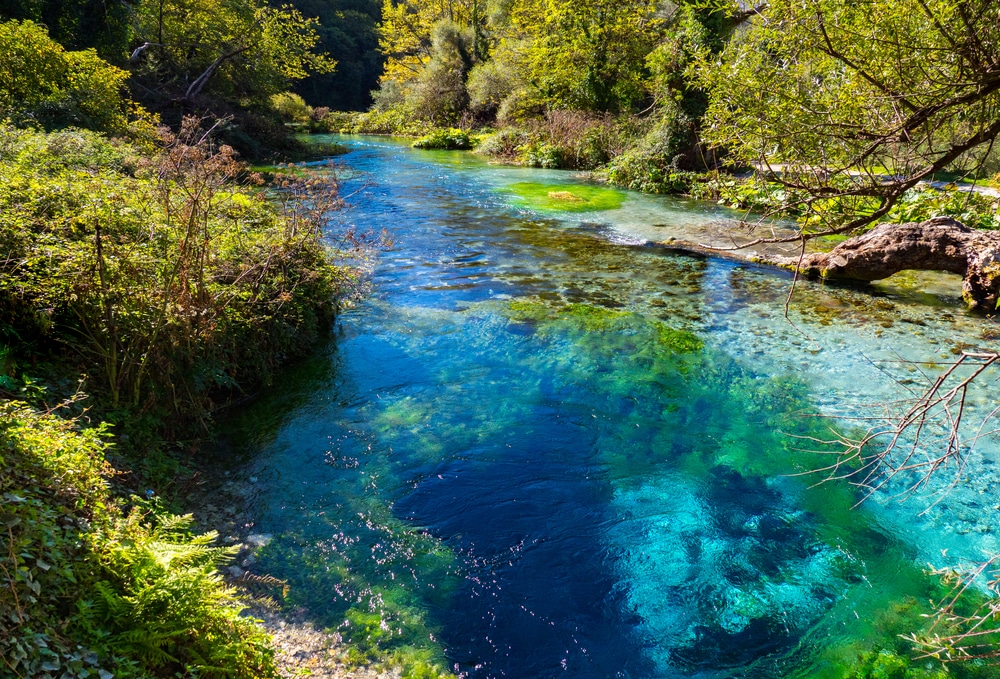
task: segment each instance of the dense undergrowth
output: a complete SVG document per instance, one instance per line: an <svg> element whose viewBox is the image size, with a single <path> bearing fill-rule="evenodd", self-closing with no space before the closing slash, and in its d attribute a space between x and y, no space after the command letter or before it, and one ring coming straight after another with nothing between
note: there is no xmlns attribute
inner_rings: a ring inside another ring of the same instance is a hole
<svg viewBox="0 0 1000 679"><path fill-rule="evenodd" d="M177 134L162 131L159 146L109 139L97 133L70 129L50 133L0 126L0 385L0 658L0 677L271 676L276 672L266 633L240 615L240 604L217 570L232 552L212 546L214 535L194 536L188 518L174 515L136 491L150 486L167 496L187 461L175 453L178 441L207 435L214 410L267 384L282 364L309 351L330 327L340 301L358 291L357 242L347 235L339 242L323 233L324 216L341 203L328 181L279 179L270 189L257 185L226 146L215 147L194 121L187 121Z"/></svg>
<svg viewBox="0 0 1000 679"><path fill-rule="evenodd" d="M5 660L0 675L23 677L113 677L186 676L266 677L275 675L272 652L266 634L249 619L239 617L240 609L235 592L223 582L217 568L232 552L211 545L216 535L192 536L188 530L190 519L158 511L153 504L134 498L124 501L115 497L108 482L112 473L105 459L109 432L105 426L93 427L16 402L0 403L0 524L2 528L0 567L5 585L0 591L0 656Z"/></svg>

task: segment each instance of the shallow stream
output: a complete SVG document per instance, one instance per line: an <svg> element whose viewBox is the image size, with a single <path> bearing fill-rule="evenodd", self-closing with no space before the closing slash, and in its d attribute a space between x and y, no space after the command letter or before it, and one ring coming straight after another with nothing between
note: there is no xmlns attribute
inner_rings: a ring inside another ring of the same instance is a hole
<svg viewBox="0 0 1000 679"><path fill-rule="evenodd" d="M291 601L374 657L394 654L418 677L436 668L475 678L834 677L899 676L885 670L904 650L898 635L922 624L923 603L941 593L923 569L1000 553L1000 499L996 492L998 446L988 437L979 442L956 489L944 498L920 496L903 503L884 491L853 510L862 493L849 484L793 475L829 463L814 440L857 426L846 419L827 421L813 414L850 416L900 398L938 368L907 363L951 360L960 350L990 346L997 326L963 311L957 278L904 276L866 289L798 282L785 318L790 276L726 259L677 253L654 244L674 238L704 242L736 215L711 205L629 193L589 193L571 173L490 166L471 154L417 151L392 141L349 137L342 190L352 207L335 217L331 229L387 230L395 246L379 254L370 299L342 316L329 347L226 423L256 488L246 530L273 537L257 554L256 570L287 580ZM970 396L970 409L990 407L989 384ZM937 676L939 665L915 663L906 676Z"/></svg>

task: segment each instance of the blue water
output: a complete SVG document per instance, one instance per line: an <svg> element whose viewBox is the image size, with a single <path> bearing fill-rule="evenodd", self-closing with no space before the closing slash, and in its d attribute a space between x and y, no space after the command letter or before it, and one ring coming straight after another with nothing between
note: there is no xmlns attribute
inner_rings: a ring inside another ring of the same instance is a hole
<svg viewBox="0 0 1000 679"><path fill-rule="evenodd" d="M981 558L995 548L993 513L980 511L993 478L986 474L930 512L880 496L852 511L861 494L844 482L811 487L815 479L788 476L825 461L795 437L828 431L811 413L835 414L895 395L903 367L889 368L880 359L901 355L927 360L986 340L991 323L962 312L953 279L901 279L873 289L831 288L801 282L787 320L782 310L791 279L778 273L720 259L674 253L650 241L704 237L733 216L712 206L630 194L620 210L569 215L541 212L514 200L505 187L523 180L571 184L580 180L567 173L490 166L468 154L420 152L389 141L354 139L342 188L353 207L333 218L331 233L350 226L388 233L395 245L377 256L369 298L341 317L331 344L227 424L257 487L246 530L273 536L254 568L288 581L288 600L372 658L391 658L414 676L424 671L475 677L846 677L863 654L899 651L898 634L919 623L920 603L936 593L921 567L947 547L952 558ZM984 463L994 459L989 442L982 443Z"/></svg>

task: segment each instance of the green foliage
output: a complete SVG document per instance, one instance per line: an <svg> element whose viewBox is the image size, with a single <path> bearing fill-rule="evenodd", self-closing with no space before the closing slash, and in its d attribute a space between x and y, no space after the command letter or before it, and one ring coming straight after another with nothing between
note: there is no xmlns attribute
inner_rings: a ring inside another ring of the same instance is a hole
<svg viewBox="0 0 1000 679"><path fill-rule="evenodd" d="M68 50L84 50L93 48L101 58L117 65L123 65L127 56L128 44L131 37L130 24L132 13L131 7L121 3L108 3L101 0L0 0L0 19L30 20L47 28L51 37Z"/></svg>
<svg viewBox="0 0 1000 679"><path fill-rule="evenodd" d="M832 211L821 199L809 225L822 221L827 230L851 229L884 216L920 179L931 179L935 172L982 167L1000 130L995 113L1000 100L995 83L995 58L978 47L996 44L1000 35L992 14L995 5L987 0L889 0L885 2L845 2L841 0L769 1L763 18L727 47L721 58L705 57L700 60L701 82L710 95L705 132L714 145L728 149L737 163L770 163L784 166L778 180L820 199L840 198Z"/></svg>
<svg viewBox="0 0 1000 679"><path fill-rule="evenodd" d="M225 586L216 570L231 551L210 547L215 535L192 537L186 532L191 518L159 514L153 505L126 514L109 491L110 467L105 463L107 428L82 429L77 422L38 412L21 403L0 402L0 580L0 657L15 676L33 676L124 677L173 676L264 677L276 675L265 633L242 616L232 590Z"/></svg>
<svg viewBox="0 0 1000 679"><path fill-rule="evenodd" d="M513 127L505 127L484 137L476 149L477 153L510 163L515 163L522 154L524 148L529 142L530 137L527 132Z"/></svg>
<svg viewBox="0 0 1000 679"><path fill-rule="evenodd" d="M0 23L0 52L6 56L0 62L0 114L21 123L37 122L47 127L75 125L119 134L139 131L135 125L149 129L142 112L122 97L128 73L103 61L93 50L69 52L50 38L44 28L30 21Z"/></svg>
<svg viewBox="0 0 1000 679"><path fill-rule="evenodd" d="M383 110L374 107L367 112L351 117L350 123L340 130L344 132L359 134L383 134L416 137L428 134L435 128L428 122L420 119L404 105L399 105Z"/></svg>
<svg viewBox="0 0 1000 679"><path fill-rule="evenodd" d="M465 131L454 128L448 129L439 129L434 131L430 134L420 138L413 143L413 147L428 150L434 149L447 150L469 150L475 147L476 138Z"/></svg>
<svg viewBox="0 0 1000 679"><path fill-rule="evenodd" d="M626 116L615 118L608 114L600 115L579 111L553 111L540 118L531 120L520 126L507 126L485 138L479 148L479 152L507 162L552 169L595 169L610 159L618 157L639 135L640 121L633 117Z"/></svg>
<svg viewBox="0 0 1000 679"><path fill-rule="evenodd" d="M291 4L306 17L318 18L316 51L328 54L337 64L336 69L329 73L313 73L295 84L295 91L315 107L328 107L335 110L364 111L371 103L371 90L377 87L379 78L383 70L384 57L378 50L378 34L377 27L381 13L381 0L294 0Z"/></svg>
<svg viewBox="0 0 1000 679"><path fill-rule="evenodd" d="M266 382L279 363L308 349L325 331L336 309L338 295L351 285L353 271L332 264L332 254L320 240L321 212L337 207L337 196L316 186L289 185L271 201L263 193L235 186L232 180L241 169L225 146L217 150L194 143L201 135L190 126L153 160L138 159L133 149L80 132L41 135L5 128L0 131L0 237L10 254L0 276L0 309L19 332L74 354L110 408L153 409L165 415L202 418L212 406L211 395ZM302 209L303 191L311 191L310 209Z"/></svg>
<svg viewBox="0 0 1000 679"><path fill-rule="evenodd" d="M607 210L620 208L626 196L619 191L607 188L574 184L554 184L527 182L520 182L508 186L509 190L517 197L519 203L529 208L549 211L572 212L583 212Z"/></svg>
<svg viewBox="0 0 1000 679"><path fill-rule="evenodd" d="M952 217L972 228L991 230L1000 229L1000 199L979 193L953 185L949 185L941 189L927 187L915 189L905 194L882 221L899 223L923 221L935 217L943 216Z"/></svg>
<svg viewBox="0 0 1000 679"><path fill-rule="evenodd" d="M329 72L336 65L324 56L313 51L318 41L316 19L308 19L290 6L272 7L258 0L166 0L140 3L137 8L138 34L147 43L134 56L133 72L145 86L144 97L164 107L173 97L191 101L203 94L245 106L252 104L267 106L270 96L286 91L290 82L303 79L311 72Z"/></svg>
<svg viewBox="0 0 1000 679"><path fill-rule="evenodd" d="M190 535L191 516L158 515L150 524L135 510L103 531L97 529L89 539L103 569L102 579L95 583L90 597L77 602L78 614L74 622L94 647L107 649L113 655L134 659L153 672L164 673L178 669L204 677L259 677L273 674L273 653L266 634L251 620L239 616L240 605L234 591L224 583L218 569L235 555L235 548L211 547L217 537L214 532L198 536Z"/></svg>
<svg viewBox="0 0 1000 679"><path fill-rule="evenodd" d="M517 49L524 79L530 86L532 95L550 109L575 109L616 112L629 110L645 95L646 57L660 38L663 22L656 14L657 4L643 0L589 0L585 2L571 2L567 0L537 0L517 3L511 8L508 32L519 40L506 39L497 48L497 52Z"/></svg>
<svg viewBox="0 0 1000 679"><path fill-rule="evenodd" d="M272 109L276 111L285 121L299 124L308 123L312 116L312 109L306 103L302 97L292 92L284 92L277 94L271 96L270 101Z"/></svg>
<svg viewBox="0 0 1000 679"><path fill-rule="evenodd" d="M704 181L704 175L677 169L665 156L638 152L628 152L612 160L606 168L607 178L611 183L631 190L660 194L689 194L693 192L697 183Z"/></svg>

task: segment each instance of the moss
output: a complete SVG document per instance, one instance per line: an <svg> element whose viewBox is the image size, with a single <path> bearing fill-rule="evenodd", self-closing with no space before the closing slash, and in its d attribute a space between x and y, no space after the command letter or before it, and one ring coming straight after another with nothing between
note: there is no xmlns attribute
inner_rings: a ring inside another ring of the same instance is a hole
<svg viewBox="0 0 1000 679"><path fill-rule="evenodd" d="M625 201L625 194L618 190L594 186L574 184L560 184L525 182L518 182L507 187L516 197L519 204L538 210L557 212L586 212L619 209Z"/></svg>
<svg viewBox="0 0 1000 679"><path fill-rule="evenodd" d="M661 323L657 330L657 340L659 344L674 353L693 353L701 350L704 345L703 341L691 332L677 330L665 325Z"/></svg>

